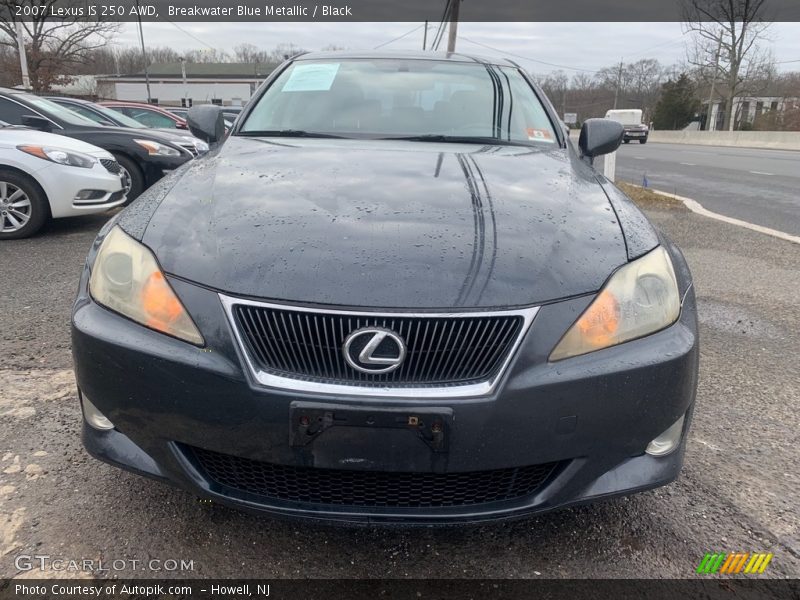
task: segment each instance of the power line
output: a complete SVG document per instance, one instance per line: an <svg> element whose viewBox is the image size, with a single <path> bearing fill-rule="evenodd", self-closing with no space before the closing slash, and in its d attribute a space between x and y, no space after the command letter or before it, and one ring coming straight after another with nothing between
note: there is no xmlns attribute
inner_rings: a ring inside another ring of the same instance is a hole
<svg viewBox="0 0 800 600"><path fill-rule="evenodd" d="M171 21L167 21L179 30L196 41L202 44L208 48L212 50L218 51L218 49L208 44L204 41L198 37L192 34L178 25L177 23Z"/></svg>
<svg viewBox="0 0 800 600"><path fill-rule="evenodd" d="M401 39L417 31L426 25L424 24L418 26L407 32L401 35L386 42L379 44L372 49L377 49L392 43Z"/></svg>
<svg viewBox="0 0 800 600"><path fill-rule="evenodd" d="M444 11L435 35L434 40L431 47L434 51L437 50L443 36L446 19L450 9L450 5L452 0L448 0L445 4Z"/></svg>
<svg viewBox="0 0 800 600"><path fill-rule="evenodd" d="M598 73L601 71L574 67L553 63L532 58L510 52L476 41L464 36L460 36L460 39L479 46L493 50L502 54L545 65L560 68L577 71L591 73Z"/></svg>
<svg viewBox="0 0 800 600"><path fill-rule="evenodd" d="M638 52L631 54L627 54L622 58L626 58L630 59L639 57L644 54L652 50L659 48L671 46L684 41L684 37L683 33L682 35L669 41L658 44L644 49Z"/></svg>

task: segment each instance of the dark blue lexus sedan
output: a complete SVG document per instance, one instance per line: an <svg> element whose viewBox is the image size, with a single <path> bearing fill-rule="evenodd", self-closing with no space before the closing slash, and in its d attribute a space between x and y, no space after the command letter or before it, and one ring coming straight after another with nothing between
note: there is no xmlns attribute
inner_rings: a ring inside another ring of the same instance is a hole
<svg viewBox="0 0 800 600"><path fill-rule="evenodd" d="M301 55L280 66L251 99L228 137L218 107L194 107L187 116L193 133L213 148L159 182L103 228L89 254L72 316L74 358L84 420L84 443L91 455L120 467L176 485L214 501L282 516L341 522L429 524L510 518L665 485L680 473L697 384L698 344L695 302L690 272L679 250L649 223L629 199L592 167L593 157L616 150L624 133L618 122L588 119L576 148L541 90L516 63L457 54L348 52Z"/></svg>

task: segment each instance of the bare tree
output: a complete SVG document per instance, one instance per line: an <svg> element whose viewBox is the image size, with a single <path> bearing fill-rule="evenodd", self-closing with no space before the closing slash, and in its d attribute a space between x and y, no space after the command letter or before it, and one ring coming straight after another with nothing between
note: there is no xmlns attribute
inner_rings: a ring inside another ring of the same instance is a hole
<svg viewBox="0 0 800 600"><path fill-rule="evenodd" d="M252 44L244 43L234 47L234 58L235 62L252 64L257 63L264 63L268 61L268 53L265 51Z"/></svg>
<svg viewBox="0 0 800 600"><path fill-rule="evenodd" d="M286 59L306 51L303 48L296 45L290 42L291 43L283 43L279 44L269 53L268 62L277 63L281 63Z"/></svg>
<svg viewBox="0 0 800 600"><path fill-rule="evenodd" d="M542 87L550 99L559 109L562 115L566 110L566 105L567 93L569 86L569 79L565 73L559 69L548 74L539 80Z"/></svg>
<svg viewBox="0 0 800 600"><path fill-rule="evenodd" d="M214 48L205 48L198 50L191 50L184 53L184 56L189 63L223 63L231 61L231 56L225 51Z"/></svg>
<svg viewBox="0 0 800 600"><path fill-rule="evenodd" d="M748 83L763 77L765 69L769 70L772 62L771 55L759 47L759 42L766 39L766 32L770 24L766 19L765 10L766 0L683 0L684 31L693 33L693 43L688 50L688 62L700 69L701 74L714 76L722 85L719 90L725 101L723 129L733 130L735 122L733 113L734 99L746 90Z"/></svg>
<svg viewBox="0 0 800 600"><path fill-rule="evenodd" d="M62 80L71 67L88 62L93 51L106 45L112 35L119 30L119 23L95 21L80 22L70 18L57 18L50 16L50 9L57 0L38 0L37 5L45 8L40 14L33 16L26 16L22 24L31 86L35 92L44 91ZM25 0L0 0L0 45L16 50L17 46L16 22L13 16L16 12L16 7L28 4ZM60 0L59 8L79 7L83 4L80 0Z"/></svg>

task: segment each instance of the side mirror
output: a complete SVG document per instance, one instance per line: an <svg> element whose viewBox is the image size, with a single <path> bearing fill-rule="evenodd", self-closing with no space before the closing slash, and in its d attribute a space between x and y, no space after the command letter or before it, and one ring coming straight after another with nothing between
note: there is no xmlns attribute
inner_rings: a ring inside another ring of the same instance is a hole
<svg viewBox="0 0 800 600"><path fill-rule="evenodd" d="M213 105L203 105L199 106L194 106L189 109L186 117L189 129L194 136L210 144L215 143L223 139L225 132L225 127L222 110L217 106Z"/></svg>
<svg viewBox="0 0 800 600"><path fill-rule="evenodd" d="M52 132L52 122L43 117L31 115L22 115L21 119L22 125L44 132Z"/></svg>
<svg viewBox="0 0 800 600"><path fill-rule="evenodd" d="M595 157L613 152L619 147L622 141L624 133L624 128L619 122L603 118L592 118L586 120L581 129L578 146L581 152L581 156L589 159L590 164Z"/></svg>

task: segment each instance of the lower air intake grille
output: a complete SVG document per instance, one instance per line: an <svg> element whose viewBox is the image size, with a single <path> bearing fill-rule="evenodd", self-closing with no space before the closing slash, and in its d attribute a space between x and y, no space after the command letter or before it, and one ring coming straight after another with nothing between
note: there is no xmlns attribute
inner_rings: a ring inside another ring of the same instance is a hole
<svg viewBox="0 0 800 600"><path fill-rule="evenodd" d="M558 463L484 471L456 473L382 472L325 469L285 466L251 460L197 448L189 448L200 467L211 480L225 487L270 499L327 505L400 508L456 507L511 500L532 494L550 477Z"/></svg>
<svg viewBox="0 0 800 600"><path fill-rule="evenodd" d="M237 328L257 369L280 376L324 383L368 386L403 387L438 387L486 381L496 375L521 333L524 320L520 314L466 315L383 316L379 314L355 314L331 312L311 312L247 304L233 304L232 312ZM349 334L365 327L376 327L390 330L403 339L407 355L398 369L386 373L364 373L355 369L346 361L342 348Z"/></svg>

